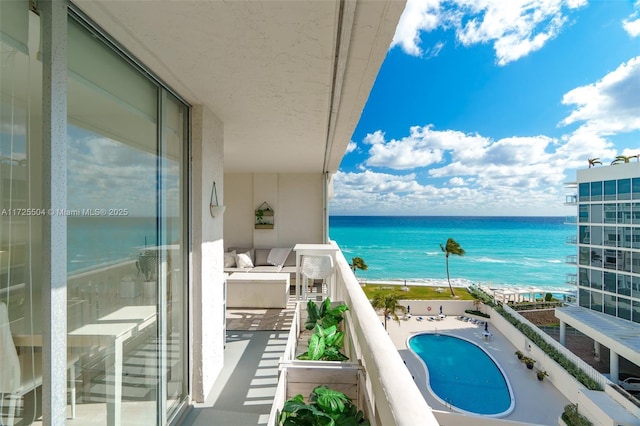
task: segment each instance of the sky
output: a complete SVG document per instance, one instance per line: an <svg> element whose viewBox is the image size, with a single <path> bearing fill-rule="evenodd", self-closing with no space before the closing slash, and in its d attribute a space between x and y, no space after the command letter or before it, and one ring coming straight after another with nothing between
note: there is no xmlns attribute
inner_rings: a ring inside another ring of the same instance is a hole
<svg viewBox="0 0 640 426"><path fill-rule="evenodd" d="M640 155L640 0L408 0L387 54L333 184L330 215L411 215L554 216L575 215L575 207L564 206L565 196L573 192L565 184L575 180L575 170L588 167L588 159L597 158L606 166L619 155Z"/></svg>

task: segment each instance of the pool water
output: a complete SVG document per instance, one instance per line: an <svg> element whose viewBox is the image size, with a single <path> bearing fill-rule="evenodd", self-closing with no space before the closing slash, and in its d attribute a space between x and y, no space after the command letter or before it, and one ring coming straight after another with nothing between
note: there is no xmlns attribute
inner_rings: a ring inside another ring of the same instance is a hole
<svg viewBox="0 0 640 426"><path fill-rule="evenodd" d="M514 399L508 382L501 370L490 355L477 345L469 341L454 336L439 334L423 333L411 337L408 342L408 346L425 364L428 374L428 384L432 393L440 401L460 411L497 417L509 414L514 408Z"/></svg>

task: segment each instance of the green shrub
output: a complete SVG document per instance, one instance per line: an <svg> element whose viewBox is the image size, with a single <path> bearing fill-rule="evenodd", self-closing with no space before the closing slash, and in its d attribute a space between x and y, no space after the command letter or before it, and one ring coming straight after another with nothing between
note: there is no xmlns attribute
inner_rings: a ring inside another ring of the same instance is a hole
<svg viewBox="0 0 640 426"><path fill-rule="evenodd" d="M601 386L594 380L587 375L571 361L562 354L554 347L547 342L534 330L529 326L521 322L510 314L505 311L500 305L494 309L499 313L527 337L551 358L564 368L570 374L586 387L591 390L602 390Z"/></svg>
<svg viewBox="0 0 640 426"><path fill-rule="evenodd" d="M490 315L487 314L477 310L466 309L465 312L466 313L474 315L479 316L486 318L490 318Z"/></svg>
<svg viewBox="0 0 640 426"><path fill-rule="evenodd" d="M569 426L591 426L594 424L588 420L588 419L578 412L578 404L570 404L565 407L563 413L561 417L564 422Z"/></svg>

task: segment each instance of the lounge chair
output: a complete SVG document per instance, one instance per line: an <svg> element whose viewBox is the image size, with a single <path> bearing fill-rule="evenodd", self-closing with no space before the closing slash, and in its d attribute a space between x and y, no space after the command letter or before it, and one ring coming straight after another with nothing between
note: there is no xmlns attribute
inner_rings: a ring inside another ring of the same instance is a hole
<svg viewBox="0 0 640 426"><path fill-rule="evenodd" d="M423 319L423 317L422 316L418 316L417 319L417 321L422 321Z"/></svg>

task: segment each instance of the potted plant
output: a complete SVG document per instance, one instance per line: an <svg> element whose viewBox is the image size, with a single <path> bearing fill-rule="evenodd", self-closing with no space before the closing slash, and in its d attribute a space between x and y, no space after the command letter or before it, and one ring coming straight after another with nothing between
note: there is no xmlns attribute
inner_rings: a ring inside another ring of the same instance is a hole
<svg viewBox="0 0 640 426"><path fill-rule="evenodd" d="M340 304L332 308L330 299L326 298L321 304L319 308L313 300L307 301L307 312L308 316L304 326L308 330L315 330L308 340L308 350L295 358L300 360L325 361L345 361L349 359L346 355L341 352L344 345L345 332L338 330L339 325L343 320L343 313L349 308L344 304Z"/></svg>
<svg viewBox="0 0 640 426"><path fill-rule="evenodd" d="M358 409L344 393L331 389L326 386L317 386L312 392L309 398L309 404L305 404L303 396L299 394L285 402L282 411L278 417L278 426L302 426L339 425L370 426L369 421L365 419L363 411Z"/></svg>
<svg viewBox="0 0 640 426"><path fill-rule="evenodd" d="M528 369L533 369L534 365L536 361L534 359L525 356L520 360L526 365Z"/></svg>
<svg viewBox="0 0 640 426"><path fill-rule="evenodd" d="M545 371L547 370L538 370L536 374L539 381L543 381L544 377L548 376L548 373Z"/></svg>
<svg viewBox="0 0 640 426"><path fill-rule="evenodd" d="M519 360L522 360L524 356L524 354L519 350L515 352L515 354Z"/></svg>

